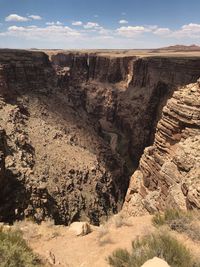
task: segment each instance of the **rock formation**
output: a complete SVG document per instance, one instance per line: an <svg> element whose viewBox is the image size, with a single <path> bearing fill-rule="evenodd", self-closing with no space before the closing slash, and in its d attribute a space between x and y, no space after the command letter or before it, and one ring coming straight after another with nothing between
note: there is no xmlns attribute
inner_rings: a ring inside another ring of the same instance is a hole
<svg viewBox="0 0 200 267"><path fill-rule="evenodd" d="M123 210L129 214L137 215L147 211L151 213L168 208L193 209L194 208L200 209L200 87L199 82L178 88L164 108L162 113L162 117L157 126L155 138L153 145L145 149L144 153L140 161L139 168L132 176Z"/></svg>
<svg viewBox="0 0 200 267"><path fill-rule="evenodd" d="M67 224L78 220L87 221L94 224L98 224L110 215L119 211L122 206L128 186L129 176L137 167L144 148L152 144L154 137L156 124L160 117L162 109L167 100L178 86L194 82L200 75L200 61L198 57L194 58L158 57L137 58L133 56L117 55L98 55L98 53L59 53L51 56L50 61L47 54L40 52L9 50L0 50L0 126L3 130L5 152L0 145L1 157L0 188L1 193L0 210L0 220L8 222L26 217L30 217L39 222L48 217L53 218L57 224ZM188 193L191 205L196 205L191 200L192 196ZM184 186L185 190L189 192L188 187Z"/></svg>

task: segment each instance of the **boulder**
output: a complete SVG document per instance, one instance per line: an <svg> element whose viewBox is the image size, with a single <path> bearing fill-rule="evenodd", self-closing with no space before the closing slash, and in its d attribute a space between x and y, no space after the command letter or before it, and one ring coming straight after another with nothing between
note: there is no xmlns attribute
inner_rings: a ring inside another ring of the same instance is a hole
<svg viewBox="0 0 200 267"><path fill-rule="evenodd" d="M71 224L69 228L69 230L73 231L76 235L77 236L83 236L88 234L92 231L91 228L90 224L89 224L86 222L75 222Z"/></svg>
<svg viewBox="0 0 200 267"><path fill-rule="evenodd" d="M149 260L142 265L141 267L170 267L167 263L167 262L159 258L155 257L153 259Z"/></svg>

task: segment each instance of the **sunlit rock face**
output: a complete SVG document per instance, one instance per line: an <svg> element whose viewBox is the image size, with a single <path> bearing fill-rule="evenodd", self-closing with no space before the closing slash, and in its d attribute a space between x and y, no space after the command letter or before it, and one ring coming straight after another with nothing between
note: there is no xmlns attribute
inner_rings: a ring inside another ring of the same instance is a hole
<svg viewBox="0 0 200 267"><path fill-rule="evenodd" d="M200 87L198 82L179 88L167 102L166 106L163 108L162 117L157 126L156 130L155 139L153 145L145 149L144 153L141 158L138 170L133 174L124 205L124 211L130 214L141 214L147 212L154 212L168 208L174 208L187 209L200 208L200 119ZM137 208L137 203L139 203L140 209Z"/></svg>
<svg viewBox="0 0 200 267"><path fill-rule="evenodd" d="M8 222L26 217L30 217L39 222L49 217L53 218L58 224L68 224L76 220L88 221L94 224L98 224L113 214L121 210L129 184L129 178L137 168L145 147L153 144L157 124L167 100L179 86L193 82L200 76L200 58L174 58L158 57L138 58L134 56L118 55L100 55L96 53L57 53L49 58L47 54L40 52L13 50L0 50L0 125L4 142L0 144L0 189L2 193L0 201L0 220ZM145 201L145 190L157 196L159 190L154 190L153 184L156 179L144 174L139 167L138 173L144 184L140 194L133 194L137 199L137 209L142 212L144 208L141 199ZM184 184L181 188L187 196L188 202L191 206L195 206L195 192L191 194L190 185ZM170 164L160 164L162 172L169 176L168 171ZM177 159L173 168L181 161ZM181 199L184 207L185 195ZM183 151L188 146L187 142L183 147ZM175 188L176 192L182 196L179 190ZM134 185L134 190L138 191L138 187ZM159 204L163 207L164 200Z"/></svg>

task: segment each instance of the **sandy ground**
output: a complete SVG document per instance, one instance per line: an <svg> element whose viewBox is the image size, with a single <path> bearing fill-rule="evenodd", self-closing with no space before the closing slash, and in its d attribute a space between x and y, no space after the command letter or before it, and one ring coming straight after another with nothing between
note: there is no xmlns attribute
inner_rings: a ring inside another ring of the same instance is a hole
<svg viewBox="0 0 200 267"><path fill-rule="evenodd" d="M55 262L55 265L63 267L109 267L106 258L113 253L112 252L118 248L124 248L131 249L131 243L135 238L151 233L154 229L151 223L151 216L147 216L143 217L137 217L124 221L118 218L116 219L112 219L102 227L95 227L92 233L85 236L76 236L74 232L69 230L69 227L48 225L47 223L40 226L35 225L31 223L23 223L23 230L25 239L27 239L29 244L35 252L47 260Z"/></svg>
<svg viewBox="0 0 200 267"><path fill-rule="evenodd" d="M110 267L106 259L114 251L119 248L125 248L131 251L131 244L137 237L141 237L158 230L152 224L152 216L146 215L148 216L124 218L119 214L114 216L107 222L103 225L99 227L92 226L92 232L84 236L76 236L75 232L71 231L69 227L63 226L55 226L51 221L42 223L41 225L37 225L29 221L16 223L15 226L21 229L24 233L24 237L33 251L46 261L53 264L49 266L72 267ZM187 235L178 233L173 231L170 231L172 235L187 247L195 257L199 258L200 252L200 243L192 241ZM163 229L164 231L169 229L164 226Z"/></svg>

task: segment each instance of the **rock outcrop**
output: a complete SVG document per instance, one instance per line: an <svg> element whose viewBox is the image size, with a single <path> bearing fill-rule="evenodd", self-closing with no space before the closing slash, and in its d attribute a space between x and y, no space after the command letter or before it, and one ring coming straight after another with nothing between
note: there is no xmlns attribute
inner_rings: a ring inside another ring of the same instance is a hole
<svg viewBox="0 0 200 267"><path fill-rule="evenodd" d="M147 211L151 213L168 208L189 209L195 208L200 209L200 87L199 82L178 88L164 108L162 113L162 117L157 126L155 138L153 145L145 149L144 153L140 161L139 168L132 176L128 191L124 205L124 212L134 215L145 213Z"/></svg>

